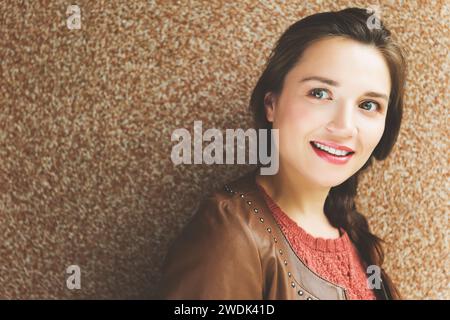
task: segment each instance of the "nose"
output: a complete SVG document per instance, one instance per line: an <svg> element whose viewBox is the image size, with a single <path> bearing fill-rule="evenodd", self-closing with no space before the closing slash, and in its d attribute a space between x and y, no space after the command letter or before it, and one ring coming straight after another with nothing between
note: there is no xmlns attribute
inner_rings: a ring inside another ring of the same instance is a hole
<svg viewBox="0 0 450 320"><path fill-rule="evenodd" d="M334 115L329 123L326 128L332 135L338 138L350 138L356 135L357 131L354 116L355 118L355 109L353 104L349 103L340 103L335 109Z"/></svg>

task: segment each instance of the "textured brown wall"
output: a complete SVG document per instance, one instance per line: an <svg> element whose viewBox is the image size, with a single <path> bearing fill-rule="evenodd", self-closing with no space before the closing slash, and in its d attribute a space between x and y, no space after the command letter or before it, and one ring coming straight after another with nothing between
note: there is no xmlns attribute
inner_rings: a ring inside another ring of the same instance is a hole
<svg viewBox="0 0 450 320"><path fill-rule="evenodd" d="M232 4L224 1L0 1L0 56L1 60L0 99L0 298L152 298L160 266L168 244L181 229L202 196L231 178L248 171L249 166L203 165L173 165L170 159L172 130L182 127L192 130L194 120L202 120L204 128L248 128L252 120L246 109L250 94L275 41L290 24L309 14L356 5L366 7L372 2L332 1L282 1L243 1ZM386 239L387 267L406 298L450 298L448 264L448 117L449 7L447 1L384 1L382 5L382 17L405 48L409 69L404 121L398 145L387 162L376 164L360 183L359 209L368 215L374 231ZM81 267L81 290L66 289L66 269L71 263ZM66 9L72 3L81 7L81 30L68 30Z"/></svg>

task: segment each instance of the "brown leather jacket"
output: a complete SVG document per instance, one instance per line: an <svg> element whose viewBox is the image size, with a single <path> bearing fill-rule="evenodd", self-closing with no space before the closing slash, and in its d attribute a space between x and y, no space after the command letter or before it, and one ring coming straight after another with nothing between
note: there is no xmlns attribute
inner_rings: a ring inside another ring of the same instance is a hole
<svg viewBox="0 0 450 320"><path fill-rule="evenodd" d="M225 186L223 191L216 192L203 201L196 213L180 235L172 245L163 265L163 274L157 294L161 299L212 299L216 300L241 299L245 300L274 299L306 300L317 299L347 299L345 288L329 282L311 270L298 258L278 226L257 187L255 181L256 170Z"/></svg>

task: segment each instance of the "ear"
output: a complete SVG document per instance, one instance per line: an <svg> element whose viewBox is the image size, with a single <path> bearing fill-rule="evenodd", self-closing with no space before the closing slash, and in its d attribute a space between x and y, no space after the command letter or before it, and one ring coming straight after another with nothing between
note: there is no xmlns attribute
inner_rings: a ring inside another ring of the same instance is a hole
<svg viewBox="0 0 450 320"><path fill-rule="evenodd" d="M266 116L267 121L272 122L274 121L275 106L275 102L274 95L271 93L273 92L267 92L264 98L264 105Z"/></svg>

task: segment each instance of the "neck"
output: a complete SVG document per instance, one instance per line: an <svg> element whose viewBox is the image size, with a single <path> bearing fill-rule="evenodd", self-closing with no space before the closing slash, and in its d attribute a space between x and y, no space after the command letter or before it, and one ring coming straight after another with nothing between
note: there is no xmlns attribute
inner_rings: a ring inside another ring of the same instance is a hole
<svg viewBox="0 0 450 320"><path fill-rule="evenodd" d="M280 164L279 170L276 175L267 176L257 175L257 182L265 189L268 194L287 215L295 222L313 235L324 235L330 237L334 237L334 235L339 235L338 230L332 227L324 212L324 203L331 188L313 184L303 176L291 170Z"/></svg>

